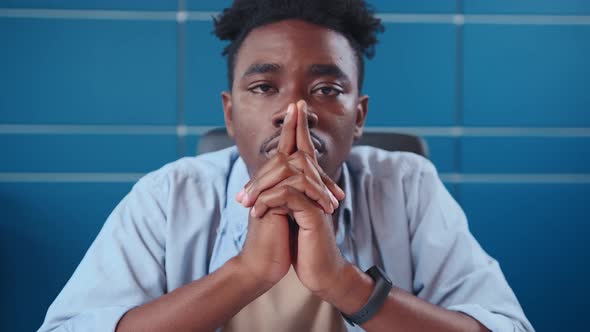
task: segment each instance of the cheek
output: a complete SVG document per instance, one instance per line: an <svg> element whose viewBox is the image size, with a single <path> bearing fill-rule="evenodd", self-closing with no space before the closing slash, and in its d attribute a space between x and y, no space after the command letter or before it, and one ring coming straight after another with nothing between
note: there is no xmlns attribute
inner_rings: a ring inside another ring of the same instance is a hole
<svg viewBox="0 0 590 332"><path fill-rule="evenodd" d="M233 117L236 129L236 132L238 132L242 135L241 139L246 139L250 140L255 138L258 131L271 123L271 113L267 112L259 100L260 98L249 96L247 96L243 95L238 95L234 102Z"/></svg>
<svg viewBox="0 0 590 332"><path fill-rule="evenodd" d="M348 157L353 141L354 117L349 109L340 115L332 115L328 117L324 117L324 122L326 137L325 136L326 142L330 151L326 154L321 166L322 166L327 173L334 173L344 160Z"/></svg>
<svg viewBox="0 0 590 332"><path fill-rule="evenodd" d="M233 105L241 105L233 109L234 133L234 138L240 154L247 166L251 174L255 174L257 170L264 161L264 156L260 154L260 147L262 143L267 137L264 133L267 133L270 122L270 118L265 117L264 112L252 104L247 98L238 99Z"/></svg>
<svg viewBox="0 0 590 332"><path fill-rule="evenodd" d="M318 97L314 97L310 98L309 102L312 108L319 110L327 115L333 116L344 117L353 112L354 108L355 108L356 96L348 94L333 99L327 98Z"/></svg>
<svg viewBox="0 0 590 332"><path fill-rule="evenodd" d="M348 141L349 137L352 136L356 118L353 106L337 103L339 104L333 104L331 108L326 108L325 111L320 113L321 114L319 120L322 131L328 132L336 144L343 144Z"/></svg>
<svg viewBox="0 0 590 332"><path fill-rule="evenodd" d="M256 95L246 91L241 91L235 94L234 105L239 105L239 110L246 116L259 118L258 124L262 119L269 120L273 113L281 110L281 106L286 107L285 103L281 100L280 96L267 97Z"/></svg>
<svg viewBox="0 0 590 332"><path fill-rule="evenodd" d="M263 156L259 153L260 145L257 140L259 138L255 135L256 131L254 130L250 130L244 126L237 130L236 131L236 144L240 155L244 161L251 175L256 173L263 161Z"/></svg>

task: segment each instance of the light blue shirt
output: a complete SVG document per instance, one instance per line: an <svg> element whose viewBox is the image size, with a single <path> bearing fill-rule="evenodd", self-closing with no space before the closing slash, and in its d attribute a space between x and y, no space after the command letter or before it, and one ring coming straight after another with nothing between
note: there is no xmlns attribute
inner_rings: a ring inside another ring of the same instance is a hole
<svg viewBox="0 0 590 332"><path fill-rule="evenodd" d="M211 273L240 252L247 234L248 210L235 201L235 195L249 179L247 169L236 148L232 147L217 152L181 159L143 177L113 211L73 275L48 310L45 320L39 331L114 331L117 323L125 312ZM441 182L433 165L425 158L406 152L390 152L370 147L354 147L343 168L343 185L346 196L340 207L336 239L343 256L364 271L374 265L381 265L396 286L434 304L471 315L492 331L534 331L495 260L485 253L469 231L465 215ZM346 325L349 331L362 331L359 327Z"/></svg>

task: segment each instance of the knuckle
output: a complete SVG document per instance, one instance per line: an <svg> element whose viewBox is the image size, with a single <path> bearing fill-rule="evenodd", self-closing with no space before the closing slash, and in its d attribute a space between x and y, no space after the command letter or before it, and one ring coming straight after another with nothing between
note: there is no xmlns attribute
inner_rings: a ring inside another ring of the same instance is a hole
<svg viewBox="0 0 590 332"><path fill-rule="evenodd" d="M297 158L291 158L288 163L291 167L296 168L301 168L301 166L302 162Z"/></svg>
<svg viewBox="0 0 590 332"><path fill-rule="evenodd" d="M302 173L299 173L295 178L297 183L301 185L305 186L309 185L310 182L309 181L308 176Z"/></svg>
<svg viewBox="0 0 590 332"><path fill-rule="evenodd" d="M283 163L283 167L287 169L292 172L296 172L297 170L296 163L288 162L284 164Z"/></svg>
<svg viewBox="0 0 590 332"><path fill-rule="evenodd" d="M306 152L302 150L298 150L296 153L295 157L296 157L298 161L305 163L306 163L307 159L308 161L309 156Z"/></svg>
<svg viewBox="0 0 590 332"><path fill-rule="evenodd" d="M285 178L290 176L293 172L290 165L286 164L282 164L279 170L279 175L281 178Z"/></svg>
<svg viewBox="0 0 590 332"><path fill-rule="evenodd" d="M296 189L290 186L284 186L283 189L283 194L286 196L290 196L294 195L297 191Z"/></svg>
<svg viewBox="0 0 590 332"><path fill-rule="evenodd" d="M275 155L276 159L283 163L289 159L289 155L284 152L280 151Z"/></svg>
<svg viewBox="0 0 590 332"><path fill-rule="evenodd" d="M256 193L258 192L258 185L254 183L254 184L251 185L248 189L248 194L251 196Z"/></svg>
<svg viewBox="0 0 590 332"><path fill-rule="evenodd" d="M260 204L264 204L268 201L269 197L267 192L263 192L258 196L254 205L256 207L260 206L258 205Z"/></svg>

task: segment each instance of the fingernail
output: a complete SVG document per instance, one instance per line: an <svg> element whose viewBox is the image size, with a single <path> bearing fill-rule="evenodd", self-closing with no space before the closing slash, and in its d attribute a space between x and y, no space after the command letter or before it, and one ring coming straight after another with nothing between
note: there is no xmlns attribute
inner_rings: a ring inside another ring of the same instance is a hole
<svg viewBox="0 0 590 332"><path fill-rule="evenodd" d="M236 198L236 200L239 202L241 202L243 198L243 196L245 192L245 191L246 190L242 189L237 193Z"/></svg>
<svg viewBox="0 0 590 332"><path fill-rule="evenodd" d="M251 211L250 212L250 213L252 217L256 217L256 214L255 207L252 207Z"/></svg>
<svg viewBox="0 0 590 332"><path fill-rule="evenodd" d="M334 195L330 190L329 192L332 203L333 204L337 207L339 203L335 196Z"/></svg>
<svg viewBox="0 0 590 332"><path fill-rule="evenodd" d="M244 192L243 197L241 203L244 205L248 204L249 201L249 197L248 193Z"/></svg>
<svg viewBox="0 0 590 332"><path fill-rule="evenodd" d="M285 122L291 118L293 112L293 108L294 104L289 104L285 118Z"/></svg>
<svg viewBox="0 0 590 332"><path fill-rule="evenodd" d="M345 195L345 192L338 186L336 186L337 190L339 191L341 195Z"/></svg>
<svg viewBox="0 0 590 332"><path fill-rule="evenodd" d="M299 107L300 109L305 110L306 108L306 104L305 100L301 100L297 102L298 109Z"/></svg>

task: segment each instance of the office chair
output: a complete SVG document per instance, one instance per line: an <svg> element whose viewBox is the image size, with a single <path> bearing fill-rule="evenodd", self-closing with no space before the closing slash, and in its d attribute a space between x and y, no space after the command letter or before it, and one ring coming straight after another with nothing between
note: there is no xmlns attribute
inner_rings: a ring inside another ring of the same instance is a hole
<svg viewBox="0 0 590 332"><path fill-rule="evenodd" d="M354 143L354 145L368 145L390 151L404 151L413 152L428 158L428 147L426 142L420 137L410 134L379 132L365 132L360 140ZM198 154L215 151L231 146L235 144L232 139L228 136L225 128L216 128L207 132L200 138L197 151Z"/></svg>

